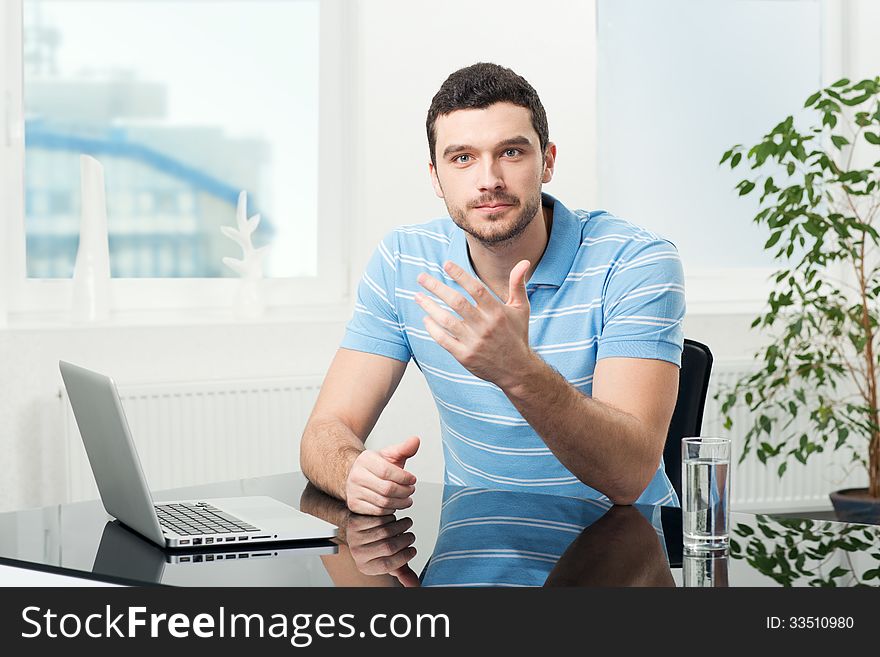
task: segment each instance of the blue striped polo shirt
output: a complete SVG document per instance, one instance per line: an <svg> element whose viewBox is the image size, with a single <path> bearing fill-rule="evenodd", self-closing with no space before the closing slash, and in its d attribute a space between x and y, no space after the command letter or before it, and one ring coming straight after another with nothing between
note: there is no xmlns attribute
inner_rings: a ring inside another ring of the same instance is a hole
<svg viewBox="0 0 880 657"><path fill-rule="evenodd" d="M422 224L402 226L390 232L378 245L359 283L353 316L346 329L341 348L377 354L407 362L412 358L426 378L439 411L445 466L445 482L449 484L547 493L593 499L608 499L604 494L584 484L561 463L498 387L473 375L430 337L423 324L424 312L413 299L421 289L416 279L421 272L430 274L472 300L466 291L445 274L442 265L448 258L476 278L470 261L465 233L448 217ZM685 313L683 274L679 256L673 243L604 211L571 211L555 198L543 193L542 204L554 208L548 246L526 286L530 304L529 337L531 348L579 391L590 396L596 361L608 357L627 357L664 360L680 366L683 341L681 322ZM678 505L678 500L660 462L651 481L636 502L640 504Z"/></svg>

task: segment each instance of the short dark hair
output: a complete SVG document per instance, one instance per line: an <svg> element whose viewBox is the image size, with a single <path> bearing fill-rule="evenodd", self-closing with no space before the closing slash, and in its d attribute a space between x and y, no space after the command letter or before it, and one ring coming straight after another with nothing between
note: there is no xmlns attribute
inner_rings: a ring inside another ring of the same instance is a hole
<svg viewBox="0 0 880 657"><path fill-rule="evenodd" d="M535 89L522 77L510 69L491 63L477 63L458 70L449 75L433 98L427 116L426 125L431 161L436 167L436 121L438 117L463 109L481 109L500 102L508 102L525 108L530 111L533 126L539 137L541 150L545 151L549 141L549 129L545 110Z"/></svg>

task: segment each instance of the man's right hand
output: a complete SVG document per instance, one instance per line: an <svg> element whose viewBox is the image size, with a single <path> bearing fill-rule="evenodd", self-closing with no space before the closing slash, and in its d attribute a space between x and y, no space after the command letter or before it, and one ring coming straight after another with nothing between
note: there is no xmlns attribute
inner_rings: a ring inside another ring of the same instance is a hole
<svg viewBox="0 0 880 657"><path fill-rule="evenodd" d="M402 442L377 450L364 450L354 461L348 475L345 487L346 503L352 512L367 515L388 515L412 505L411 497L415 489L416 477L403 468L407 460L417 453L421 440L415 435Z"/></svg>

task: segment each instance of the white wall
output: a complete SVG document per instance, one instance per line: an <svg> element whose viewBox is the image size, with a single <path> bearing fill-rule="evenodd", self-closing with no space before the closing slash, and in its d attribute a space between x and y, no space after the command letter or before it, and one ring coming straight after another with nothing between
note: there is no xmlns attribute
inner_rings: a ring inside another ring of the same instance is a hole
<svg viewBox="0 0 880 657"><path fill-rule="evenodd" d="M548 113L551 135L559 149L557 173L547 190L571 206L589 208L596 193L594 94L595 90L594 15L593 2L503 0L428 2L396 0L361 0L356 3L353 80L357 88L351 114L355 127L351 153L356 179L351 193L357 201L350 225L352 272L356 278L380 237L394 225L428 220L446 212L429 185L424 117L433 94L450 71L476 61L494 61L511 67L526 77L540 93ZM312 321L296 321L253 324L138 326L111 328L0 328L0 510L50 504L61 499L64 484L57 393L61 383L56 366L59 357L110 372L123 383L323 374L343 333L344 321ZM426 439L411 467L421 479L439 481L442 470L436 411L420 373L410 370L370 441L376 444L394 442L414 432ZM686 335L710 344L719 359L739 359L750 355L760 343L760 336L748 330L752 315L689 315L685 322ZM871 37L870 26L880 24L880 7L867 1L856 4L850 66L859 71L880 73L880 46ZM291 437L291 448L295 450L298 437Z"/></svg>
<svg viewBox="0 0 880 657"><path fill-rule="evenodd" d="M369 256L371 249L392 226L444 216L447 210L430 185L425 118L431 99L447 76L456 69L482 60L508 66L527 79L537 90L548 113L551 140L558 144L557 173L545 190L561 198L572 207L588 207L596 191L595 149L595 108L596 64L592 37L595 27L594 3L551 0L538 4L525 0L448 0L441 3L406 0L363 0L358 3L356 59L360 111L356 115L358 142L359 207L364 209L355 228L358 237L353 270L359 272Z"/></svg>

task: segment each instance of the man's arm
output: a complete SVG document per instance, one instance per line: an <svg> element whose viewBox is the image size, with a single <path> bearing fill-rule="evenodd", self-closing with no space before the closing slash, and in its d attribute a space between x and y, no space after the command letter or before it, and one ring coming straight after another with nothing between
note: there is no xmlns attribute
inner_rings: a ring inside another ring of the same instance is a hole
<svg viewBox="0 0 880 657"><path fill-rule="evenodd" d="M584 396L538 356L533 354L533 361L519 382L502 389L523 417L533 428L565 467L586 484L604 493L616 504L631 504L640 496L655 474L660 460L677 395L679 369L666 361L629 358L607 358L599 361L594 372L592 397Z"/></svg>
<svg viewBox="0 0 880 657"><path fill-rule="evenodd" d="M418 447L418 438L411 438L403 443L376 451L366 450L364 442L399 384L407 364L397 359L346 349L339 349L329 369L301 440L300 461L303 472L314 485L333 496L346 501L353 512L383 515L411 505L410 497L414 491L415 477L402 468L407 458L413 455Z"/></svg>
<svg viewBox="0 0 880 657"><path fill-rule="evenodd" d="M454 263L446 262L445 271L468 292L477 305L472 305L459 293L432 277L422 274L419 283L442 300L459 315L452 315L426 295L416 295L416 301L426 311L425 324L430 336L473 374L498 386L564 465L583 482L605 494L616 504L629 504L636 500L648 484L658 467L677 394L678 368L670 362L648 359L608 358L600 360L594 373L592 397L584 396L530 349L528 339L529 303L524 283L529 261L521 261L511 270L508 302L501 303L479 282Z"/></svg>

